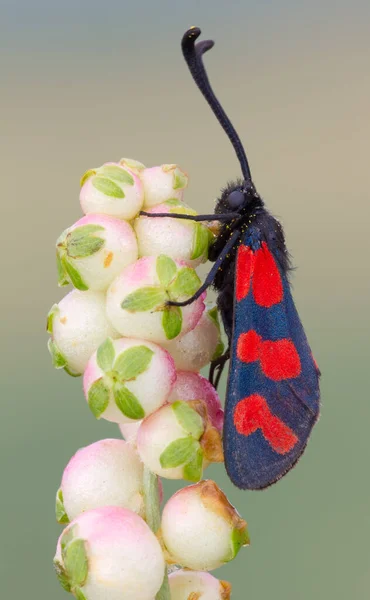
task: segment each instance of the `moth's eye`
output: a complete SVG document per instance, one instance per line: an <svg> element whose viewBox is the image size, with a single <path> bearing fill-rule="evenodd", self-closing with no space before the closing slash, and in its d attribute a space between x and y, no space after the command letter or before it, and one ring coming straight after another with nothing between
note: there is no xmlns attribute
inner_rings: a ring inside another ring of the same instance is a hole
<svg viewBox="0 0 370 600"><path fill-rule="evenodd" d="M231 208L237 208L241 206L243 204L244 200L244 195L242 191L238 190L233 190L229 195L227 200Z"/></svg>

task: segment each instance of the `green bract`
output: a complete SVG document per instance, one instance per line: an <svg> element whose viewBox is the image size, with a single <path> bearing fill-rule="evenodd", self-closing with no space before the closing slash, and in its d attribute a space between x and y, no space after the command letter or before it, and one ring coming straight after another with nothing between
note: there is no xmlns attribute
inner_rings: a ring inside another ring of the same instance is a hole
<svg viewBox="0 0 370 600"><path fill-rule="evenodd" d="M193 225L194 229L193 238L192 248L192 252L190 258L193 260L201 257L208 258L208 251L209 243L210 239L207 227L199 223L195 222Z"/></svg>
<svg viewBox="0 0 370 600"><path fill-rule="evenodd" d="M145 414L144 410L136 397L127 387L120 383L116 383L113 390L114 396L115 401L117 406L123 414L127 417L131 419L139 420L144 418Z"/></svg>
<svg viewBox="0 0 370 600"><path fill-rule="evenodd" d="M117 372L118 376L121 381L128 381L134 379L143 372L146 371L151 361L154 352L149 348L143 345L141 346L135 346L122 352L115 361L113 369Z"/></svg>
<svg viewBox="0 0 370 600"><path fill-rule="evenodd" d="M98 175L95 175L92 180L92 185L99 191L105 195L111 197L123 199L125 195L123 191L119 185L115 183L112 179Z"/></svg>
<svg viewBox="0 0 370 600"><path fill-rule="evenodd" d="M96 224L88 224L69 230L64 231L57 242L57 257L58 285L63 286L71 282L74 287L82 291L88 290L88 286L83 280L79 272L75 267L73 263L73 259L79 259L88 257L94 254L104 247L105 239L95 235L100 231L104 231L104 227Z"/></svg>
<svg viewBox="0 0 370 600"><path fill-rule="evenodd" d="M160 463L163 468L175 468L184 465L194 458L200 448L199 442L190 436L184 438L180 438L170 443L160 455Z"/></svg>
<svg viewBox="0 0 370 600"><path fill-rule="evenodd" d="M163 303L166 299L165 291L160 286L147 286L139 289L131 293L125 298L121 304L121 307L126 310L134 312L148 311Z"/></svg>
<svg viewBox="0 0 370 600"><path fill-rule="evenodd" d="M104 371L109 371L112 367L115 356L115 352L113 344L111 338L107 338L99 347L97 351L97 363L100 368Z"/></svg>
<svg viewBox="0 0 370 600"><path fill-rule="evenodd" d="M105 165L98 169L98 174L102 174L105 177L118 182L128 185L133 186L134 184L134 179L130 173L123 168L115 165Z"/></svg>
<svg viewBox="0 0 370 600"><path fill-rule="evenodd" d="M200 481L203 471L203 452L201 448L199 448L194 458L190 461L184 466L183 475L184 479L189 481L196 482Z"/></svg>
<svg viewBox="0 0 370 600"><path fill-rule="evenodd" d="M219 339L214 353L212 357L212 361L217 359L218 358L223 354L224 350L224 344L221 337L221 330L219 318L219 314L216 306L214 307L208 311L208 315L209 317L213 322L217 328L219 335Z"/></svg>
<svg viewBox="0 0 370 600"><path fill-rule="evenodd" d="M175 262L171 258L164 255L160 255L157 259L156 264L156 269L159 280L162 286L167 287L173 279L177 272L177 267Z"/></svg>
<svg viewBox="0 0 370 600"><path fill-rule="evenodd" d="M61 524L65 524L69 523L69 519L64 507L63 494L61 488L57 490L56 499L56 503L55 510L57 522Z"/></svg>
<svg viewBox="0 0 370 600"><path fill-rule="evenodd" d="M88 575L88 560L84 540L80 538L74 537L75 531L75 527L67 529L62 535L61 542L61 550L63 563L54 559L54 565L58 579L65 590L72 593L81 600L87 600L81 589L85 583Z"/></svg>
<svg viewBox="0 0 370 600"><path fill-rule="evenodd" d="M170 406L175 414L177 420L180 425L184 430L187 433L197 440L200 438L204 431L204 427L202 418L197 412L197 411L190 407L187 402L180 401L176 401Z"/></svg>
<svg viewBox="0 0 370 600"><path fill-rule="evenodd" d="M97 419L102 415L108 406L110 396L110 392L109 388L102 377L92 384L88 392L88 404L92 412Z"/></svg>
<svg viewBox="0 0 370 600"><path fill-rule="evenodd" d="M67 365L67 361L66 359L60 351L57 346L53 339L49 339L48 344L48 348L52 358L53 366L58 369L65 368Z"/></svg>
<svg viewBox="0 0 370 600"><path fill-rule="evenodd" d="M182 327L182 313L179 307L171 306L163 310L162 325L167 339L171 340L175 338L180 334Z"/></svg>
<svg viewBox="0 0 370 600"><path fill-rule="evenodd" d="M245 527L241 529L242 528L235 527L232 532L231 536L231 540L230 555L225 559L225 563L230 561L233 560L238 553L241 547L249 544L250 540L246 524Z"/></svg>
<svg viewBox="0 0 370 600"><path fill-rule="evenodd" d="M169 288L169 293L172 299L177 300L182 296L186 296L190 297L198 290L201 284L200 280L194 269L187 267L183 267L179 269L179 270L175 279Z"/></svg>
<svg viewBox="0 0 370 600"><path fill-rule="evenodd" d="M57 304L54 304L50 310L47 316L47 332L51 334L53 333L53 324L54 316L59 312L59 308Z"/></svg>

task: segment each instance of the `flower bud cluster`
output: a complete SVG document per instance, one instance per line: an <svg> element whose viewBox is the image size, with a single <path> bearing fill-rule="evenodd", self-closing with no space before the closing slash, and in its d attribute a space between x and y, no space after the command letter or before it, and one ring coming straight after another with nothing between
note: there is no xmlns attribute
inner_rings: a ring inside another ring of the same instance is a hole
<svg viewBox="0 0 370 600"><path fill-rule="evenodd" d="M175 163L147 168L140 162L127 158L86 171L81 180L80 203L85 215L61 234L56 243L58 285L74 287L48 314L49 348L54 366L73 376L83 375L83 392L92 415L116 423L125 439L104 439L78 450L66 466L56 498L56 518L65 528L59 539L54 564L61 585L79 600L186 600L193 598L228 600L231 586L207 573L233 559L241 547L249 542L246 524L213 481L201 479L209 463L223 461L222 442L223 411L217 391L198 371L224 352L217 309L206 304L206 292L186 307L171 306L168 301L184 301L193 296L201 284L196 268L206 260L213 234L209 225L189 220L150 216L165 213L195 215L195 211L182 201L188 177ZM159 505L162 489L159 478L182 479L191 483L169 499L160 518ZM177 565L176 571L167 576L167 565Z"/></svg>

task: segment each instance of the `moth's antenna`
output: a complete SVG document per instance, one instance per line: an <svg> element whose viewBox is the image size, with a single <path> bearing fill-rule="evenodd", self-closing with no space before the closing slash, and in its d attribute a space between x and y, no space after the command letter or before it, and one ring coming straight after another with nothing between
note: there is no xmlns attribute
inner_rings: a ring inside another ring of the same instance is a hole
<svg viewBox="0 0 370 600"><path fill-rule="evenodd" d="M194 44L202 31L197 27L191 27L184 35L182 39L182 49L183 55L193 78L231 142L237 155L245 181L251 181L251 174L246 154L240 139L230 120L215 95L210 84L202 59L202 55L214 46L213 40L206 40Z"/></svg>

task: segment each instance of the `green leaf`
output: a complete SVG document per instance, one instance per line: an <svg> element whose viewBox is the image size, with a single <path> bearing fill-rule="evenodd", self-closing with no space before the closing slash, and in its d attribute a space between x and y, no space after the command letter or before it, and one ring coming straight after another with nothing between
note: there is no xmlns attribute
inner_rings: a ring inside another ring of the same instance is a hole
<svg viewBox="0 0 370 600"><path fill-rule="evenodd" d="M208 253L209 240L208 229L203 225L199 223L194 223L194 231L193 235L191 259L193 260L202 257L207 257Z"/></svg>
<svg viewBox="0 0 370 600"><path fill-rule="evenodd" d="M219 358L224 352L225 347L223 342L220 338L215 349L213 356L212 354L211 360L213 361Z"/></svg>
<svg viewBox="0 0 370 600"><path fill-rule="evenodd" d="M102 193L107 196L121 199L125 197L123 190L115 182L110 179L101 176L95 175L92 181L92 184L96 189Z"/></svg>
<svg viewBox="0 0 370 600"><path fill-rule="evenodd" d="M70 542L74 539L76 530L76 526L71 526L66 528L62 534L61 543L61 548L63 560L65 559L66 553L66 549Z"/></svg>
<svg viewBox="0 0 370 600"><path fill-rule="evenodd" d="M115 357L115 352L112 340L109 336L99 347L97 351L97 363L100 368L105 372L110 371L112 368Z"/></svg>
<svg viewBox="0 0 370 600"><path fill-rule="evenodd" d="M108 406L109 402L110 392L102 377L92 384L88 392L88 403L91 410L95 417L99 419L104 412Z"/></svg>
<svg viewBox="0 0 370 600"><path fill-rule="evenodd" d="M218 311L217 306L214 306L212 309L208 310L207 314L208 314L209 317L213 322L216 326L219 332L220 332L220 326L219 315Z"/></svg>
<svg viewBox="0 0 370 600"><path fill-rule="evenodd" d="M83 374L81 373L79 373L72 370L67 366L65 366L64 369L67 374L73 377L79 377Z"/></svg>
<svg viewBox="0 0 370 600"><path fill-rule="evenodd" d="M88 572L88 562L85 547L85 540L78 538L71 541L67 546L65 551L64 564L66 572L71 583L72 588L76 586L83 586L87 578Z"/></svg>
<svg viewBox="0 0 370 600"><path fill-rule="evenodd" d="M144 418L145 414L144 410L135 395L131 392L123 385L117 382L114 389L114 395L115 401L117 406L123 414L129 418L137 420Z"/></svg>
<svg viewBox="0 0 370 600"><path fill-rule="evenodd" d="M61 585L65 591L70 592L71 592L71 586L66 573L62 564L56 559L54 559L54 568L58 579Z"/></svg>
<svg viewBox="0 0 370 600"><path fill-rule="evenodd" d="M69 520L68 516L65 511L63 499L63 494L61 488L57 491L56 500L56 504L55 508L56 518L57 522L61 524L68 524Z"/></svg>
<svg viewBox="0 0 370 600"><path fill-rule="evenodd" d="M209 317L217 328L218 331L220 336L219 340L211 360L215 360L221 356L223 354L224 350L224 344L221 338L221 330L218 310L216 306L215 306L207 312Z"/></svg>
<svg viewBox="0 0 370 600"><path fill-rule="evenodd" d="M182 312L180 308L175 306L176 307L169 307L164 309L162 319L162 325L167 339L171 340L175 338L180 334L182 327Z"/></svg>
<svg viewBox="0 0 370 600"><path fill-rule="evenodd" d="M179 270L175 279L169 287L169 291L171 298L176 300L180 298L185 296L190 297L200 288L201 282L199 278L194 269L188 267L184 267Z"/></svg>
<svg viewBox="0 0 370 600"><path fill-rule="evenodd" d="M126 381L134 379L148 368L152 359L154 352L146 346L143 345L139 346L135 346L124 351L118 356L114 364L114 370L118 373L120 380Z"/></svg>
<svg viewBox="0 0 370 600"><path fill-rule="evenodd" d="M241 547L249 544L250 542L249 534L246 526L242 529L235 527L232 532L231 537L231 545L230 552L229 556L225 560L226 563L234 559L238 553Z"/></svg>
<svg viewBox="0 0 370 600"><path fill-rule="evenodd" d="M105 165L99 169L99 173L108 178L119 182L125 184L130 185L134 185L134 179L130 173L123 168L118 166L112 165Z"/></svg>
<svg viewBox="0 0 370 600"><path fill-rule="evenodd" d="M57 369L65 368L67 365L67 361L66 359L60 351L57 346L55 342L50 338L48 342L48 348L51 355L52 359L53 366Z"/></svg>
<svg viewBox="0 0 370 600"><path fill-rule="evenodd" d="M161 454L159 458L162 468L175 468L185 464L194 458L199 448L199 442L194 439L190 436L184 438L180 438L170 443Z"/></svg>
<svg viewBox="0 0 370 600"><path fill-rule="evenodd" d="M73 591L74 594L77 600L87 600L87 598L80 588L78 587L76 587Z"/></svg>
<svg viewBox="0 0 370 600"><path fill-rule="evenodd" d="M62 261L65 269L68 275L73 286L77 289L81 291L85 291L89 289L83 280L80 274L66 257L63 257Z"/></svg>
<svg viewBox="0 0 370 600"><path fill-rule="evenodd" d="M100 250L100 249L105 243L105 239L92 235L98 231L104 231L104 227L93 224L79 227L71 231L68 235L66 241L68 255L73 258L82 258L90 256Z"/></svg>
<svg viewBox="0 0 370 600"><path fill-rule="evenodd" d="M170 198L163 203L170 206L180 206L181 204L181 203L178 199L174 198Z"/></svg>
<svg viewBox="0 0 370 600"><path fill-rule="evenodd" d="M160 283L163 287L167 288L170 283L175 276L177 272L177 267L174 261L170 258L164 255L157 256L156 265L156 269L157 273Z"/></svg>
<svg viewBox="0 0 370 600"><path fill-rule="evenodd" d="M65 270L62 260L62 254L61 250L57 248L56 255L56 259L58 278L58 286L61 287L68 285L70 283ZM63 255L64 257L64 253L63 251Z"/></svg>
<svg viewBox="0 0 370 600"><path fill-rule="evenodd" d="M194 458L186 464L183 471L183 475L184 479L188 481L197 482L201 479L203 472L203 453L201 448L199 448Z"/></svg>
<svg viewBox="0 0 370 600"><path fill-rule="evenodd" d="M140 288L128 295L121 304L121 308L122 308L128 311L135 312L148 311L153 309L164 303L166 299L166 293L162 288L153 286L145 286L147 287Z"/></svg>
<svg viewBox="0 0 370 600"><path fill-rule="evenodd" d="M182 189L186 187L187 186L188 178L186 174L180 169L177 166L176 168L173 172L173 189Z"/></svg>
<svg viewBox="0 0 370 600"><path fill-rule="evenodd" d="M54 316L59 312L59 308L58 304L54 304L51 308L47 316L47 332L51 334L53 333L53 324Z"/></svg>
<svg viewBox="0 0 370 600"><path fill-rule="evenodd" d="M133 159L126 158L122 158L119 162L122 166L126 166L134 170L139 171L143 170L146 168L144 164L140 162Z"/></svg>
<svg viewBox="0 0 370 600"><path fill-rule="evenodd" d="M180 425L184 430L187 433L197 440L200 438L204 431L203 421L201 417L197 412L197 411L190 407L188 403L183 401L176 401L170 406L175 414L177 420Z"/></svg>
<svg viewBox="0 0 370 600"><path fill-rule="evenodd" d="M92 169L88 169L83 175L80 180L80 186L82 187L87 180L92 176L96 174L96 170Z"/></svg>

